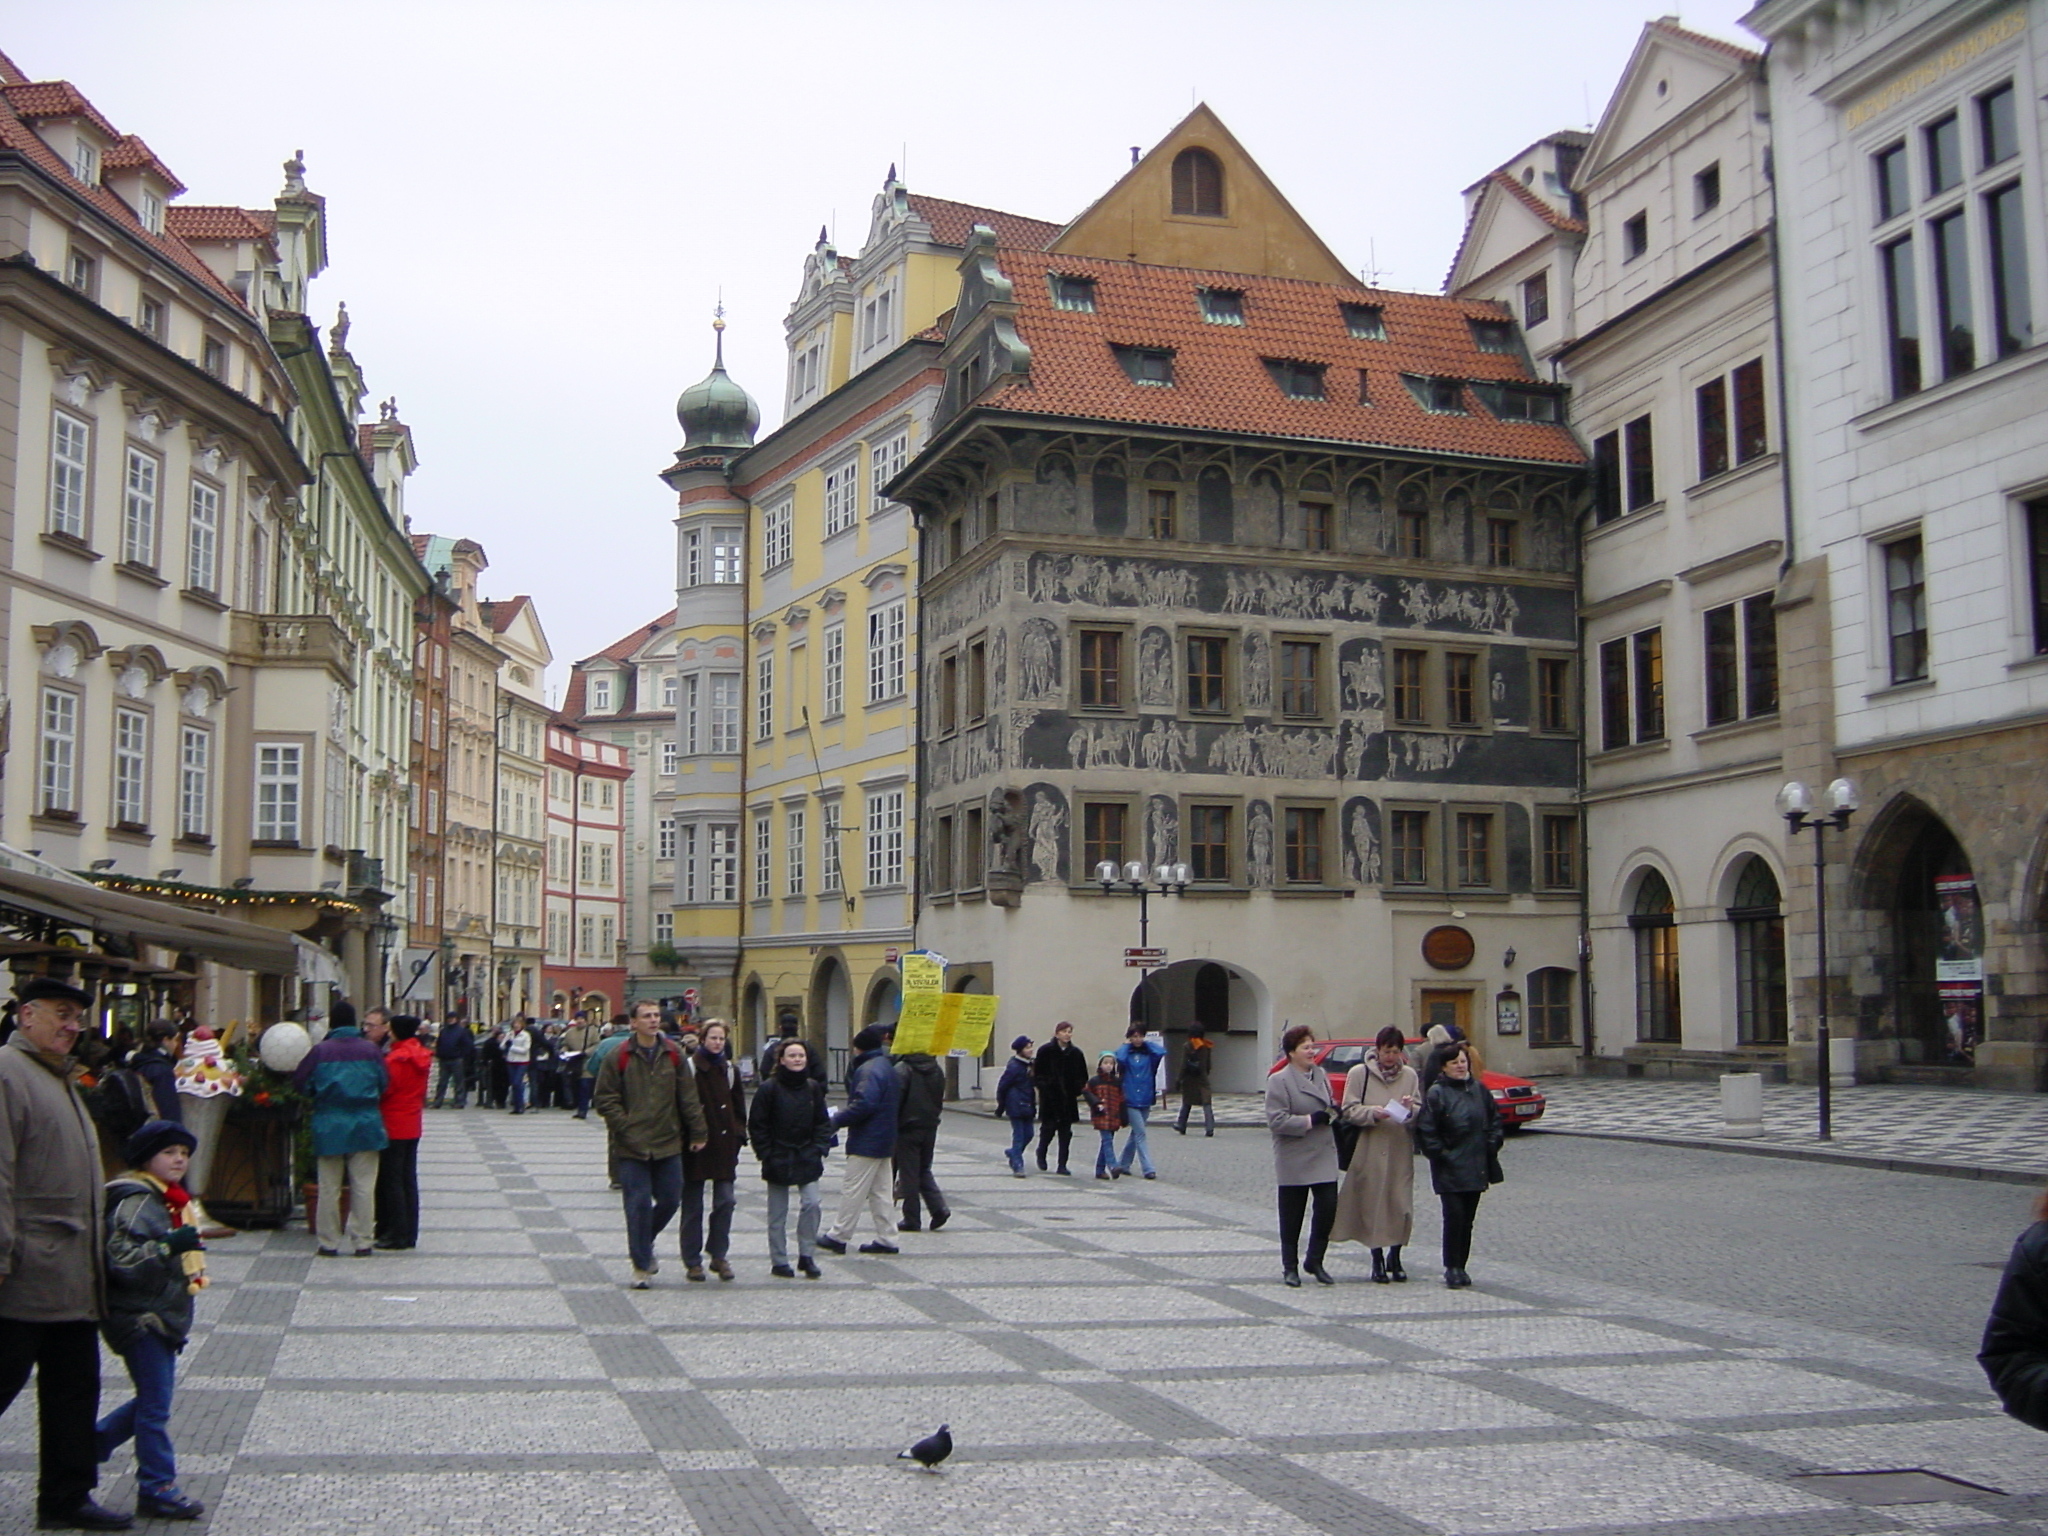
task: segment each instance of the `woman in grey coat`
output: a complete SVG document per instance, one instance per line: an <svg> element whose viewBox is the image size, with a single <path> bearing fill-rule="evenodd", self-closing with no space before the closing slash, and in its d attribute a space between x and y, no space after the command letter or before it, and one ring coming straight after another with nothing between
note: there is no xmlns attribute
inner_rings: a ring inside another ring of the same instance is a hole
<svg viewBox="0 0 2048 1536"><path fill-rule="evenodd" d="M1335 1139L1330 1127L1335 1115L1326 1077L1313 1061L1315 1035L1307 1025L1288 1028L1282 1039L1285 1061L1268 1077L1264 1108L1274 1148L1284 1284L1297 1288L1302 1284L1296 1256L1304 1213L1313 1206L1305 1269L1320 1284L1335 1284L1322 1265L1335 1217L1338 1167Z"/></svg>

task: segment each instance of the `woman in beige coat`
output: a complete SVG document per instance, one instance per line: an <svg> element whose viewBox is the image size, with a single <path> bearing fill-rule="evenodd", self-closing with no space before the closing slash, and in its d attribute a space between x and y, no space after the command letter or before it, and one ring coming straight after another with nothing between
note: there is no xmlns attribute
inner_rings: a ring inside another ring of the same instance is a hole
<svg viewBox="0 0 2048 1536"><path fill-rule="evenodd" d="M1414 1164L1410 1125L1422 1098L1417 1073L1407 1062L1403 1032L1391 1024L1377 1034L1374 1051L1346 1077L1341 1114L1360 1131L1339 1199L1333 1234L1337 1241L1356 1241L1372 1249L1372 1282L1406 1281L1400 1251L1412 1236Z"/></svg>

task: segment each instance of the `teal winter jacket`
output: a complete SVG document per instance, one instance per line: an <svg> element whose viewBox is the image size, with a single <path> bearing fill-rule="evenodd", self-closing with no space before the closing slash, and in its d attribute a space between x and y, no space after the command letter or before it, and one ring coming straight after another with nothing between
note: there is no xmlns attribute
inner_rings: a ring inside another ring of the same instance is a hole
<svg viewBox="0 0 2048 1536"><path fill-rule="evenodd" d="M308 1053L294 1073L294 1084L313 1101L312 1136L315 1155L325 1157L381 1150L389 1143L379 1105L387 1084L387 1073L378 1047L353 1026L334 1029Z"/></svg>

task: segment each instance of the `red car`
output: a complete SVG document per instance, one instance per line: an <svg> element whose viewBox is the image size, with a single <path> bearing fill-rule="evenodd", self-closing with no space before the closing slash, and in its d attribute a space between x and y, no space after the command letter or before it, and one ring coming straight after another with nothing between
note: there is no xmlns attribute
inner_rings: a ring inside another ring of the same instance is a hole
<svg viewBox="0 0 2048 1536"><path fill-rule="evenodd" d="M1529 1079L1485 1069L1480 1076L1492 1097L1504 1128L1512 1132L1541 1118L1547 1107L1546 1099ZM1361 1064L1374 1047L1370 1039L1336 1039L1317 1041L1313 1059L1329 1076L1333 1102L1341 1104L1345 1078L1352 1067ZM1427 1053L1426 1042L1412 1036L1407 1042L1412 1057ZM1285 1062L1284 1056L1268 1071L1277 1071Z"/></svg>

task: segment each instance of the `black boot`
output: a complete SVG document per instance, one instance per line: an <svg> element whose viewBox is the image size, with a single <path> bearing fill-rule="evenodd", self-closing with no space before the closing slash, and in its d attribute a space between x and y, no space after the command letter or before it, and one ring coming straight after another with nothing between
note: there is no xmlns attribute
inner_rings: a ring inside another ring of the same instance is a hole
<svg viewBox="0 0 2048 1536"><path fill-rule="evenodd" d="M1401 1263L1401 1245L1396 1245L1388 1249L1387 1264L1387 1278L1393 1282L1406 1282L1407 1277Z"/></svg>
<svg viewBox="0 0 2048 1536"><path fill-rule="evenodd" d="M1371 1283L1384 1284L1390 1282L1383 1250L1378 1248L1371 1249L1372 1263Z"/></svg>

